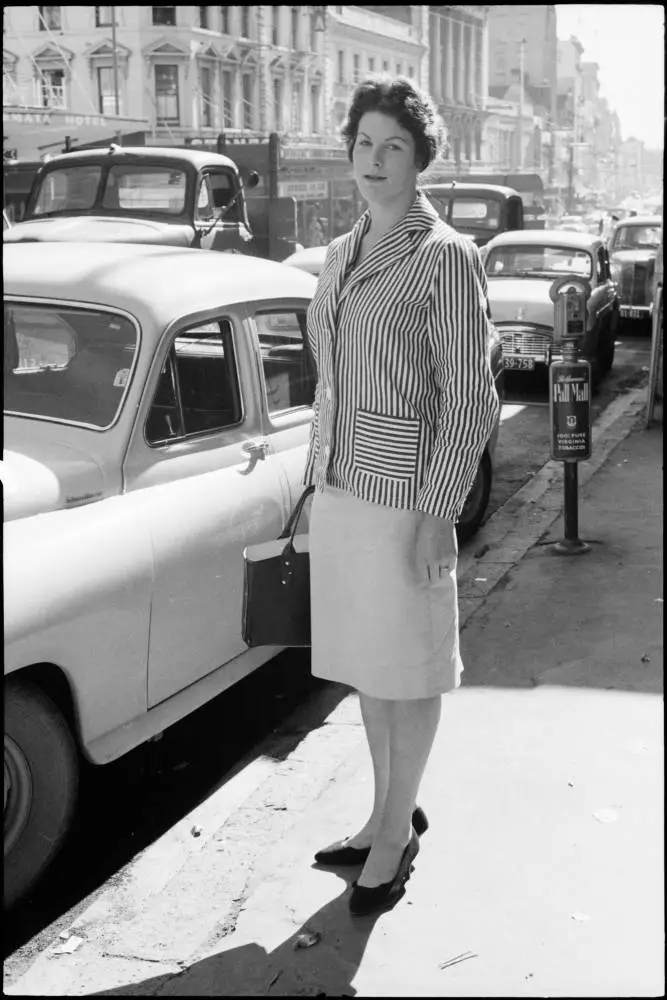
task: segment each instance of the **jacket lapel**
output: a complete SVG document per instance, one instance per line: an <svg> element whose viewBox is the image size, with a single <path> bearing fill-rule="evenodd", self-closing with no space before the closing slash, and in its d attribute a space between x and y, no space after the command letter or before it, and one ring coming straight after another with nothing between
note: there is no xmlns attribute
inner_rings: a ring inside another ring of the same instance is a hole
<svg viewBox="0 0 667 1000"><path fill-rule="evenodd" d="M362 240L370 225L370 214L366 211L350 234L351 238L344 251L345 267L339 273L340 283L337 287L337 303L347 295L355 287L368 278L398 264L401 260L414 252L421 241L433 227L440 217L423 194L419 191L412 206L406 215L387 233L378 242L363 261L352 272L346 281L345 274L356 255Z"/></svg>

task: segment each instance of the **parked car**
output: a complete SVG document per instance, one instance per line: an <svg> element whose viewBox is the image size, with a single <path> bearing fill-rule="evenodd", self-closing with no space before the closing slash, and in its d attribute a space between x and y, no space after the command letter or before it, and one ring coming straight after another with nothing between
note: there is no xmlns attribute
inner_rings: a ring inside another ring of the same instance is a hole
<svg viewBox="0 0 667 1000"><path fill-rule="evenodd" d="M477 530L483 522L490 498L493 476L493 460L497 445L500 422L498 421L480 461L478 473L456 527L459 544L467 541ZM283 263L304 270L309 273L318 275L323 268L327 246L302 249L289 256ZM502 399L504 394L504 374L502 360L502 350L499 335L492 323L490 341L490 351L491 365L499 397Z"/></svg>
<svg viewBox="0 0 667 1000"><path fill-rule="evenodd" d="M3 239L8 242L115 242L194 247L204 249L250 251L252 235L244 191L257 183L258 175L252 172L243 188L237 165L226 156L198 149L163 148L146 146L125 147L112 143L109 147L75 151L55 156L41 166L35 176L23 217Z"/></svg>
<svg viewBox="0 0 667 1000"><path fill-rule="evenodd" d="M446 183L424 183L422 189L442 219L463 235L473 240L481 248L495 235L500 232L525 229L523 200L515 189L504 185L460 182Z"/></svg>
<svg viewBox="0 0 667 1000"><path fill-rule="evenodd" d="M5 903L11 905L24 895L52 860L70 827L76 797L79 753L96 765L112 761L184 717L276 655L276 648L247 648L241 634L244 546L278 537L301 491L316 377L305 334L306 310L317 282L311 276L284 265L244 256L182 248L116 244L37 243L4 245L4 418L5 830Z"/></svg>
<svg viewBox="0 0 667 1000"><path fill-rule="evenodd" d="M662 236L662 218L659 214L626 217L616 225L610 235L608 245L610 255L612 276L618 287L620 302L620 314L622 322L650 321L652 311L655 262Z"/></svg>
<svg viewBox="0 0 667 1000"><path fill-rule="evenodd" d="M549 293L551 286L557 278L570 275L588 279L591 287L585 336L580 348L580 356L592 363L592 384L597 385L613 365L615 338L619 315L619 304L615 286L612 280L607 250L600 236L557 230L500 234L487 244L484 256L492 315L502 341L503 364L505 369L530 372L562 358L561 348L553 343L554 305Z"/></svg>

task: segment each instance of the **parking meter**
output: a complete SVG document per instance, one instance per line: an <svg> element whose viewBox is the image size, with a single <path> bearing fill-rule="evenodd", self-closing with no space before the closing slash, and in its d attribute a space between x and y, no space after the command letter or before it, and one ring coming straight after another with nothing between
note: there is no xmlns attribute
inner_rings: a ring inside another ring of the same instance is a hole
<svg viewBox="0 0 667 1000"><path fill-rule="evenodd" d="M590 547L578 539L578 509L577 462L591 458L591 398L592 392L591 363L577 358L579 347L586 333L587 317L587 304L591 291L589 282L582 278L565 276L556 280L551 287L550 296L554 304L554 347L562 346L562 361L552 361L549 368L549 395L552 459L565 462L564 473L565 503L564 507L565 539L554 547L559 554L577 554L589 551Z"/></svg>
<svg viewBox="0 0 667 1000"><path fill-rule="evenodd" d="M551 458L571 463L591 458L591 366L589 362L577 358L578 347L585 335L587 319L587 301L590 294L590 284L585 279L564 277L556 280L550 290L550 296L554 302L554 346L562 346L563 360L552 362L549 369L551 425Z"/></svg>

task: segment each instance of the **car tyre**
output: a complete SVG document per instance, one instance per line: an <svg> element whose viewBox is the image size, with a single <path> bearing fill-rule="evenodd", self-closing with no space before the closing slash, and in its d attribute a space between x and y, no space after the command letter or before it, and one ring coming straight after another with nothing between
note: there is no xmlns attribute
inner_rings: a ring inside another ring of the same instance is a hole
<svg viewBox="0 0 667 1000"><path fill-rule="evenodd" d="M4 785L5 789L4 824L4 906L9 909L24 896L51 863L62 846L70 827L77 796L79 773L79 763L76 745L65 719L52 700L38 687L28 682L11 678L6 682L5 695Z"/></svg>
<svg viewBox="0 0 667 1000"><path fill-rule="evenodd" d="M475 480L466 500L462 513L456 527L458 543L461 545L471 538L481 525L489 502L492 485L492 464L489 452L486 448L480 462Z"/></svg>
<svg viewBox="0 0 667 1000"><path fill-rule="evenodd" d="M609 324L600 343L598 351L598 363L602 375L607 374L611 369L613 364L615 352L615 336L612 324Z"/></svg>

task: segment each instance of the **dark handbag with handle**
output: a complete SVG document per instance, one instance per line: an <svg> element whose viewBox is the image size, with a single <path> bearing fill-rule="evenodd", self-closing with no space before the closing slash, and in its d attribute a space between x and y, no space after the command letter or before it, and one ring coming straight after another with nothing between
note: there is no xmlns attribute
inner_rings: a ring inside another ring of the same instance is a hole
<svg viewBox="0 0 667 1000"><path fill-rule="evenodd" d="M315 486L309 486L305 490L296 505L284 530L277 540L248 546L244 551L244 588L242 630L243 639L249 647L272 645L291 647L308 647L311 643L310 616L310 572L307 534L296 535L299 520L307 498L314 492Z"/></svg>

